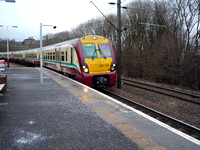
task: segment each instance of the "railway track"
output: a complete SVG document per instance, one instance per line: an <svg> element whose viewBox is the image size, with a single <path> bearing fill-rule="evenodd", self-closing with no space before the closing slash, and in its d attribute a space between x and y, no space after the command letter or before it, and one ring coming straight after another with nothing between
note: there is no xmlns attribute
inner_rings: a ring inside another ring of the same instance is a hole
<svg viewBox="0 0 200 150"><path fill-rule="evenodd" d="M130 106L140 110L159 120L160 120L165 123L170 125L177 129L194 137L198 139L200 139L200 129L191 125L188 124L182 121L176 119L172 117L157 111L153 109L138 103L133 100L129 99L114 93L101 89L100 91L112 97L117 99L122 102L125 103Z"/></svg>
<svg viewBox="0 0 200 150"><path fill-rule="evenodd" d="M200 95L196 94L183 91L172 89L166 87L162 87L154 84L146 83L138 81L126 79L124 78L122 78L122 81L124 85L126 85L142 89L153 92L161 94L175 98L189 102L197 104L200 104Z"/></svg>

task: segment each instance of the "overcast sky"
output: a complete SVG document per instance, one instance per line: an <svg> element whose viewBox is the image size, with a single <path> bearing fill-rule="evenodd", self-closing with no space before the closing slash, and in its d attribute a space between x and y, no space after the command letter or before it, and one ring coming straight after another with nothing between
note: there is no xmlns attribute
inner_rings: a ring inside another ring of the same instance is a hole
<svg viewBox="0 0 200 150"><path fill-rule="evenodd" d="M29 37L33 37L39 39L40 29L40 23L48 25L55 25L58 27L55 30L50 27L43 27L43 35L50 33L57 33L63 31L70 30L78 25L87 21L93 18L97 18L103 16L99 12L90 2L92 0L16 0L16 3L9 3L0 1L0 25L7 26L18 26L18 28L14 28L10 27L8 28L9 34L10 39L14 39L17 41L22 41ZM105 14L116 13L116 7L107 3L110 2L117 2L117 0L93 0L94 4ZM0 27L0 38L5 39L7 38L7 33L6 27ZM123 6L127 4L133 0L121 0Z"/></svg>

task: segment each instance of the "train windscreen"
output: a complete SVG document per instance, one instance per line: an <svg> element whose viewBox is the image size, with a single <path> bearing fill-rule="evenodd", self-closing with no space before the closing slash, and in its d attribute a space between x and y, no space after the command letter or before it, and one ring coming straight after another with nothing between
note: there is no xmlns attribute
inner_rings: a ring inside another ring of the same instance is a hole
<svg viewBox="0 0 200 150"><path fill-rule="evenodd" d="M86 44L82 44L83 51L84 53L84 57L87 58L97 58L98 57L96 47L94 43L88 44L87 42Z"/></svg>
<svg viewBox="0 0 200 150"><path fill-rule="evenodd" d="M106 57L104 58L108 57L111 57L111 52L110 48L109 43L98 43L98 47L100 55L100 57Z"/></svg>

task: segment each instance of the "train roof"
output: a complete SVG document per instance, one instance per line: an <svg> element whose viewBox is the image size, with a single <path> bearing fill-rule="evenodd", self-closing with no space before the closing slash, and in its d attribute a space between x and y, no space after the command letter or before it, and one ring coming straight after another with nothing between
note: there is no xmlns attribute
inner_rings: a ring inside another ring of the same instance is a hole
<svg viewBox="0 0 200 150"><path fill-rule="evenodd" d="M46 49L51 49L52 46L52 48L57 47L63 45L68 45L76 42L80 40L80 38L75 38L77 39L73 39L62 42L51 45L43 47L44 51Z"/></svg>
<svg viewBox="0 0 200 150"><path fill-rule="evenodd" d="M46 46L45 45L42 49L44 50L53 48L61 45L65 45L76 42L81 39L77 38L75 39L74 39L62 42L50 45ZM40 48L36 48L32 49L24 50L9 52L9 53L13 53L17 54L27 52L35 52L40 50Z"/></svg>
<svg viewBox="0 0 200 150"><path fill-rule="evenodd" d="M90 42L94 40L98 40L98 42L108 42L108 39L102 36L96 35L86 35L88 36L84 36L80 38L77 38L73 39L58 43L47 46L45 46L44 45L43 50L50 49L63 45L67 45L75 43L79 41L81 41L83 43ZM27 52L35 52L40 50L40 48L35 48L33 49L24 50L11 52L8 53L13 53L17 54ZM2 53L0 53L0 54L4 54Z"/></svg>

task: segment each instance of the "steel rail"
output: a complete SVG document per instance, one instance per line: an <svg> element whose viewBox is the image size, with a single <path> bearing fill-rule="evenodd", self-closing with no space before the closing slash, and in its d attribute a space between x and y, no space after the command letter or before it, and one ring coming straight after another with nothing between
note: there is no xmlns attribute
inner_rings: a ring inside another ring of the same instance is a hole
<svg viewBox="0 0 200 150"><path fill-rule="evenodd" d="M135 101L122 96L108 91L102 89L100 91L106 94L116 98L120 101L121 101L133 107L134 106L139 109L145 112L146 113L151 114L151 116L155 116L160 118L160 120L166 123L169 123L170 121L170 126L172 126L176 128L180 128L185 130L182 132L184 132L198 139L200 139L200 128L198 128L196 127L179 120L165 114L148 107L139 103L135 102Z"/></svg>
<svg viewBox="0 0 200 150"><path fill-rule="evenodd" d="M196 104L200 104L200 101L196 100L193 100L186 98L176 95L174 95L175 93L182 94L184 96L189 96L193 98L200 98L200 95L190 93L181 91L168 88L164 87L161 87L156 85L152 85L145 83L137 81L130 80L123 78L122 78L124 86L125 85L132 86L146 90L154 92L161 94L162 94L172 97L177 98L182 100L191 102ZM155 88L161 90L165 90L163 91L159 91L151 88L153 88ZM165 91L169 91L173 93L173 94L166 93ZM127 83L130 82L134 84ZM143 86L147 86L145 87L141 87ZM127 81L129 82L124 82ZM150 87L150 88L146 88L149 87ZM141 84L142 86L140 86ZM138 85L135 85L136 84Z"/></svg>

